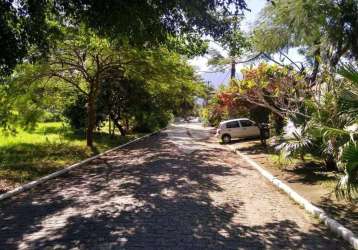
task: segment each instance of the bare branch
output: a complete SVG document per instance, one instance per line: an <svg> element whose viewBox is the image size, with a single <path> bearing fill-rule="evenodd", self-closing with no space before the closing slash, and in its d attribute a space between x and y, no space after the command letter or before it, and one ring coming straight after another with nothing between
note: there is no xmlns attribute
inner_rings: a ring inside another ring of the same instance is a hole
<svg viewBox="0 0 358 250"><path fill-rule="evenodd" d="M51 77L56 77L61 79L69 83L82 93L86 95L87 97L88 95L88 93L82 89L80 87L77 82L76 82L69 78L64 76L57 72L50 72L52 73L48 76Z"/></svg>
<svg viewBox="0 0 358 250"><path fill-rule="evenodd" d="M284 53L280 50L279 53L282 55L287 59L294 65L295 65L298 70L301 71L302 70L301 66L300 68L296 62L295 62Z"/></svg>
<svg viewBox="0 0 358 250"><path fill-rule="evenodd" d="M264 54L261 52L260 53L253 57L249 59L242 61L236 61L236 63L245 63L255 60Z"/></svg>

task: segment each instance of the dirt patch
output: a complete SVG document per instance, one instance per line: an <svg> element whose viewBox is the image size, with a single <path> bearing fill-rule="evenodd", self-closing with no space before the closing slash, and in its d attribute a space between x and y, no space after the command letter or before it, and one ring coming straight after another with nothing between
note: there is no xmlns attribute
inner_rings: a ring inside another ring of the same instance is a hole
<svg viewBox="0 0 358 250"><path fill-rule="evenodd" d="M4 193L19 186L20 185L17 185L6 180L1 180L0 178L0 194Z"/></svg>
<svg viewBox="0 0 358 250"><path fill-rule="evenodd" d="M241 140L239 141L233 142L240 152L249 156L257 162L261 164L275 176L287 184L304 197L315 205L323 209L325 212L358 235L358 209L356 205L343 200L337 200L334 193L334 188L338 178L337 173L324 171L326 170L319 165L313 162L308 162L304 164L293 164L289 166L281 167L273 161L267 149L261 145L260 141L256 140Z"/></svg>

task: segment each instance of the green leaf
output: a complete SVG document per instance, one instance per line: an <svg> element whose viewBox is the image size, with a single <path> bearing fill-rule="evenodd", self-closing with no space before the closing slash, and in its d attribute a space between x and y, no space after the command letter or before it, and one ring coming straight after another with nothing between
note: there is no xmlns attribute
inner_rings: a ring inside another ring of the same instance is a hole
<svg viewBox="0 0 358 250"><path fill-rule="evenodd" d="M358 198L358 144L351 142L343 146L343 150L341 156L341 162L344 166L346 175L341 179L336 188L336 192L337 196L341 198L345 198L350 200Z"/></svg>

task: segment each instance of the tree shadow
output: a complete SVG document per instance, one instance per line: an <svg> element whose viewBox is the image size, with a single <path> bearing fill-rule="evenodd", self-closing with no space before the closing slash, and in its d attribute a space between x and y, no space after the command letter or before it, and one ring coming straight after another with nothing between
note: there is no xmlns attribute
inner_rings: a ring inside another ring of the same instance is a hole
<svg viewBox="0 0 358 250"><path fill-rule="evenodd" d="M253 145L240 147L238 150L241 152L243 152L246 154L252 155L266 153L271 153L270 148L261 144L262 143L256 143ZM251 140L239 141L240 142L251 142L249 141L255 142L258 140L256 139Z"/></svg>
<svg viewBox="0 0 358 250"><path fill-rule="evenodd" d="M101 132L95 131L97 132L94 132L93 136L95 143L100 144L106 144L111 146L115 146L129 141L137 137L138 136L145 135L139 133L133 134L129 134L125 136L115 134L111 136L107 133L105 132ZM68 131L62 135L64 139L69 141L80 140L84 140L86 139L86 135L84 131L77 130L79 131Z"/></svg>
<svg viewBox="0 0 358 250"><path fill-rule="evenodd" d="M18 247L20 243L26 248L40 249L45 247L63 249L78 247L82 249L132 249L136 248L151 249L262 249L266 248L303 249L338 249L340 244L323 235L324 230L319 227L307 233L299 232L297 224L293 221L282 219L262 225L248 226L233 219L238 213L244 221L246 215L240 209L243 205L239 196L235 203L215 203L210 193L224 191L214 178L234 175L238 171L224 164L219 164L212 159L221 154L218 149L208 149L185 156L179 151L160 134L132 145L120 151L110 153L82 167L26 193L7 201L2 205L0 215L0 248L9 249Z"/></svg>
<svg viewBox="0 0 358 250"><path fill-rule="evenodd" d="M358 232L358 209L356 204L351 203L342 201L340 202L336 200L331 198L330 195L334 195L334 193L333 193L329 195L325 197L324 197L318 202L315 205L321 208L332 218L333 218L339 222L343 225L348 228L354 232Z"/></svg>
<svg viewBox="0 0 358 250"><path fill-rule="evenodd" d="M288 174L286 177L289 183L301 183L311 185L317 184L321 182L333 181L337 181L336 172L328 171L326 169L320 162L310 161L300 162L293 164L288 164L291 166L285 166L285 168L282 168L281 171ZM261 158L266 162L270 163L269 156L276 154L274 148L269 146L263 146L261 143L254 139L253 140L247 139L249 140L241 140L241 142L253 142L252 145L243 146L239 147L239 151L244 153L255 157L256 160Z"/></svg>
<svg viewBox="0 0 358 250"><path fill-rule="evenodd" d="M295 166L291 169L285 169L284 171L288 173L292 174L289 179L288 182L292 183L295 182L311 185L317 184L324 181L324 182L329 181L336 182L338 179L334 172L327 172L325 168L320 165L316 163L311 161L312 162L306 162Z"/></svg>

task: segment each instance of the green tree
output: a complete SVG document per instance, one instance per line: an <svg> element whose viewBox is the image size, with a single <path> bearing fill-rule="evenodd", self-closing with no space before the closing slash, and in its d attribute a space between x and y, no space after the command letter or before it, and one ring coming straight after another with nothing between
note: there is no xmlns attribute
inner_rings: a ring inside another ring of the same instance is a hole
<svg viewBox="0 0 358 250"><path fill-rule="evenodd" d="M69 84L79 92L83 93L87 98L87 127L86 134L87 142L87 146L93 146L93 131L96 125L96 100L100 90L100 84L107 77L113 74L112 71L123 71L123 65L127 63L127 60L123 58L121 54L114 52L110 44L106 39L101 38L90 32L83 30L75 31L68 34L68 38L63 41L58 45L50 50L49 57L45 64L42 72L40 72L40 76L59 79ZM78 34L73 33L78 31Z"/></svg>
<svg viewBox="0 0 358 250"><path fill-rule="evenodd" d="M339 122L339 126L336 124L319 123L317 127L321 132L324 140L328 142L328 145L332 145L332 151L334 152L335 160L344 171L345 175L337 185L336 192L338 196L350 199L357 198L358 196L358 149L357 145L358 131L358 71L356 67L352 65L343 65L338 72L346 79L339 87L337 102L338 105L334 113L336 117L331 117Z"/></svg>
<svg viewBox="0 0 358 250"><path fill-rule="evenodd" d="M172 0L163 2L158 0L150 1L128 1L122 0L118 1L108 0L104 1L60 0L47 1L43 0L23 0L15 2L11 0L1 0L0 5L0 44L2 49L0 53L0 75L9 74L18 62L25 58L41 57L49 51L50 43L59 36L58 23L64 26L76 26L81 23L94 30L98 35L108 37L120 43L128 42L132 44L148 46L162 44L169 40L181 38L193 45L199 45L203 42L199 35L206 34L217 36L223 34L227 27L224 18L236 10L246 8L245 0L225 0L221 1L207 0L198 0L189 2L182 0ZM198 46L189 46L196 50Z"/></svg>
<svg viewBox="0 0 358 250"><path fill-rule="evenodd" d="M58 32L50 25L46 23L46 13L48 6L47 1L19 1L15 4L13 0L2 0L0 3L0 45L1 49L0 54L0 81L2 76L9 75L21 59L28 55L27 52L34 47L38 48L38 54L29 55L32 59L46 50L48 40Z"/></svg>
<svg viewBox="0 0 358 250"><path fill-rule="evenodd" d="M22 81L25 86L31 87L32 83L39 80L52 79L66 83L76 91L86 96L87 120L86 124L87 130L86 134L87 138L87 146L93 146L93 132L96 122L96 99L98 95L100 85L104 78L112 74L113 70L123 71L123 65L127 63L123 56L124 51L120 54L113 50L108 40L100 38L93 33L85 29L68 29L68 33L61 43L56 44L50 48L47 59L40 63L30 66L33 71L25 72L16 79ZM21 96L15 97L20 98Z"/></svg>
<svg viewBox="0 0 358 250"><path fill-rule="evenodd" d="M243 79L233 81L233 91L241 99L250 103L264 108L269 110L279 117L283 119L287 117L300 115L305 117L305 114L301 112L303 104L302 100L307 94L304 82L301 76L295 71L275 65L271 65L264 63L262 63L256 67L249 67L242 70L243 75Z"/></svg>
<svg viewBox="0 0 358 250"><path fill-rule="evenodd" d="M312 63L311 75L307 76L311 84L314 84L319 70L320 64L323 62L331 67L332 73L342 57L358 59L358 41L357 37L358 29L358 5L356 0L341 1L311 0L307 1L303 0L295 1L281 0L273 2L276 4L267 4L258 25L254 30L254 43L257 51L271 53L281 52L287 48L300 47L302 52L309 58Z"/></svg>
<svg viewBox="0 0 358 250"><path fill-rule="evenodd" d="M221 55L223 54L216 50L210 50L211 57L208 62L209 65L214 66L215 69L220 70L225 70L229 65L231 73L230 75L231 79L236 78L236 64L243 63L242 58L243 54L248 52L250 50L251 46L249 39L239 28L241 18L236 15L229 19L228 23L230 24L230 28L227 32L217 39L217 40L227 53L227 56Z"/></svg>
<svg viewBox="0 0 358 250"><path fill-rule="evenodd" d="M72 123L82 127L80 120L73 119L73 110L81 111L85 101L86 111L86 127L87 146L93 146L93 130L109 115L124 135L120 121L125 117L134 117L138 120L145 120L154 124L156 116L164 126L172 113L182 113L184 109L191 110L193 106L195 96L202 87L197 81L193 70L179 54L174 53L163 47L152 49L139 49L129 46L113 46L107 39L101 38L86 29L69 29L68 34L62 42L52 47L46 60L41 64L28 65L32 70L25 71L17 77L17 82L21 82L30 87L33 82L46 80L56 80L67 84L78 97L75 103L67 108L66 115L71 118ZM146 109L145 104L134 99L144 98L148 105L148 114L143 113ZM153 128L159 127L153 124Z"/></svg>
<svg viewBox="0 0 358 250"><path fill-rule="evenodd" d="M40 68L30 64L21 64L16 67L14 72L11 76L7 77L5 83L0 85L0 91L1 95L0 102L0 127L6 131L16 132L15 128L19 126L30 129L34 127L38 121L45 120L57 120L61 119L62 111L69 99L63 97L70 97L74 90L66 84L55 79L37 79L33 78L34 74L40 70Z"/></svg>

